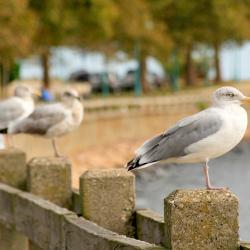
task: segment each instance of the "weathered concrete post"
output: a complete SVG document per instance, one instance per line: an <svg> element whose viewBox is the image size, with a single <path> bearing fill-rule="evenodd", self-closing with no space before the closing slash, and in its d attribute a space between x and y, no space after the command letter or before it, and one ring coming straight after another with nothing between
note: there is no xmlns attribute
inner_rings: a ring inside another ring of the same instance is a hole
<svg viewBox="0 0 250 250"><path fill-rule="evenodd" d="M71 184L71 166L70 162L66 158L44 157L30 159L28 166L28 182L27 180L28 187L28 191L52 202L60 206L68 208L71 206L71 197L72 193Z"/></svg>
<svg viewBox="0 0 250 250"><path fill-rule="evenodd" d="M28 164L28 179L27 181L28 191L52 202L60 206L68 208L71 206L71 197L72 193L71 184L71 166L70 162L66 158L44 157L40 157L31 159ZM40 250L40 248L33 243L29 241L29 246L30 250Z"/></svg>
<svg viewBox="0 0 250 250"><path fill-rule="evenodd" d="M237 250L239 247L239 238L238 231L239 227L238 222L238 201L236 196L228 191L216 190L212 191L208 190L177 190L169 195L164 201L165 237L165 243L168 248L174 250L183 250L200 249L207 250L212 249Z"/></svg>
<svg viewBox="0 0 250 250"><path fill-rule="evenodd" d="M131 235L134 233L133 228L130 223L132 214L135 206L135 179L133 174L124 169L111 169L107 170L90 170L84 173L80 178L80 193L82 201L82 212L84 217L92 221L105 228L121 234Z"/></svg>
<svg viewBox="0 0 250 250"><path fill-rule="evenodd" d="M8 149L0 150L0 182L10 185L14 187L24 189L26 185L27 175L26 157L25 153L17 149L10 148ZM10 228L6 228L6 227L0 224L0 249L17 250L15 249L23 250L27 250L27 238L21 234L17 233L14 229Z"/></svg>
<svg viewBox="0 0 250 250"><path fill-rule="evenodd" d="M10 148L8 149L0 150L0 182L4 183L17 188L24 189L26 188L27 175L26 156L24 152L20 150L14 148Z"/></svg>

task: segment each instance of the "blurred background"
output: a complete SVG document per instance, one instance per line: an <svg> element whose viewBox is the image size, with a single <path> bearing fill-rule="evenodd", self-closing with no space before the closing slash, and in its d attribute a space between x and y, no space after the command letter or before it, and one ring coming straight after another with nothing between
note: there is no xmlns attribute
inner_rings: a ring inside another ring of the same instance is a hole
<svg viewBox="0 0 250 250"><path fill-rule="evenodd" d="M145 140L154 135L163 131L179 119L205 108L209 105L211 92L223 85L232 85L243 91L245 95L250 95L250 0L201 0L197 1L179 0L63 0L0 0L0 82L2 98L12 94L13 86L22 83L29 84L41 92L42 98L38 103L56 101L64 89L70 87L77 89L82 96L85 109L85 119L78 130L58 140L60 148L73 162L73 185L77 188L79 175L88 169L101 168L122 167L133 155L134 150ZM163 199L168 193L178 188L197 188L203 186L202 169L199 165L186 165L157 166L137 172L137 207L146 207L162 213ZM211 178L215 185L226 185L241 198L241 237L250 241L250 201L249 197L250 161L249 129L244 140L236 149L225 156L211 162ZM53 154L49 140L19 134L15 139L16 146L23 148L29 157Z"/></svg>

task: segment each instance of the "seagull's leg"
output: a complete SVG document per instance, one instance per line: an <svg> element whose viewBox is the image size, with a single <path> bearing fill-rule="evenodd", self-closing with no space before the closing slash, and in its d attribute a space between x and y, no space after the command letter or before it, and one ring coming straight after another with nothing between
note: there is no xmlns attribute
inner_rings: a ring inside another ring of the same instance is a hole
<svg viewBox="0 0 250 250"><path fill-rule="evenodd" d="M9 144L9 139L8 134L4 134L4 141L5 147L8 147L10 143Z"/></svg>
<svg viewBox="0 0 250 250"><path fill-rule="evenodd" d="M15 143L14 138L12 134L8 134L10 135L7 135L9 139L10 145L11 147L15 147Z"/></svg>
<svg viewBox="0 0 250 250"><path fill-rule="evenodd" d="M209 168L208 163L209 160L207 158L204 168L205 178L206 186L207 190L224 190L229 188L226 187L213 187L210 182L209 172Z"/></svg>
<svg viewBox="0 0 250 250"><path fill-rule="evenodd" d="M55 138L53 138L52 140L53 150L54 148L55 157L61 157L60 153L59 152L57 147Z"/></svg>
<svg viewBox="0 0 250 250"><path fill-rule="evenodd" d="M5 134L4 138L5 136L5 145L8 147L14 147L14 145L12 135L8 134Z"/></svg>

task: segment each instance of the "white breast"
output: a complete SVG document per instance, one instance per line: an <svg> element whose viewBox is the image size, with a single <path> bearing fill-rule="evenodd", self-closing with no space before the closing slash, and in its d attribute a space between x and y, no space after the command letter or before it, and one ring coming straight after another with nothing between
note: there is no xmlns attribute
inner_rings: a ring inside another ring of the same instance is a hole
<svg viewBox="0 0 250 250"><path fill-rule="evenodd" d="M177 161L179 162L201 162L206 161L206 159L216 158L224 154L229 151L233 148L240 142L244 135L247 127L247 114L245 110L241 106L237 105L231 105L226 107L220 108L216 108L216 111L220 116L223 122L221 127L218 132L191 145L186 150L190 153Z"/></svg>

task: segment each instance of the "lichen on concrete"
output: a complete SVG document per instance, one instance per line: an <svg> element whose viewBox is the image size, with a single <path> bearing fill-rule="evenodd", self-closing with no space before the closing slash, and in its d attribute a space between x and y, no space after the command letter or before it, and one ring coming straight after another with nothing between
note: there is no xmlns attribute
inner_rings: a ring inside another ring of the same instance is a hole
<svg viewBox="0 0 250 250"><path fill-rule="evenodd" d="M138 238L138 239L151 243L159 245L163 245L164 243L164 221L162 217L156 213L150 210L142 209L144 210L137 210L136 213L136 234Z"/></svg>
<svg viewBox="0 0 250 250"><path fill-rule="evenodd" d="M54 157L40 157L31 159L28 164L28 190L32 193L42 197L60 206L69 208L71 205L71 197L72 193L71 186L71 165L68 159L64 158Z"/></svg>
<svg viewBox="0 0 250 250"><path fill-rule="evenodd" d="M80 179L80 191L82 202L82 211L84 217L106 228L118 233L129 235L133 234L133 228L131 225L131 218L135 205L135 182L134 175L123 169L110 169L108 170L89 170L82 175Z"/></svg>
<svg viewBox="0 0 250 250"><path fill-rule="evenodd" d="M13 148L10 148L6 149L0 150L0 182L10 185L14 187L17 187L21 189L25 189L26 185L27 174L26 157L25 153L23 151Z"/></svg>
<svg viewBox="0 0 250 250"><path fill-rule="evenodd" d="M250 243L246 242L241 242L240 245L240 250L250 250Z"/></svg>
<svg viewBox="0 0 250 250"><path fill-rule="evenodd" d="M169 195L165 200L164 217L166 224L165 223L166 246L174 250L191 250L196 249L211 250L215 249L234 250L238 249L239 246L238 241L238 231L239 227L238 222L238 200L236 196L229 191L219 190L210 191L208 190L177 190Z"/></svg>

